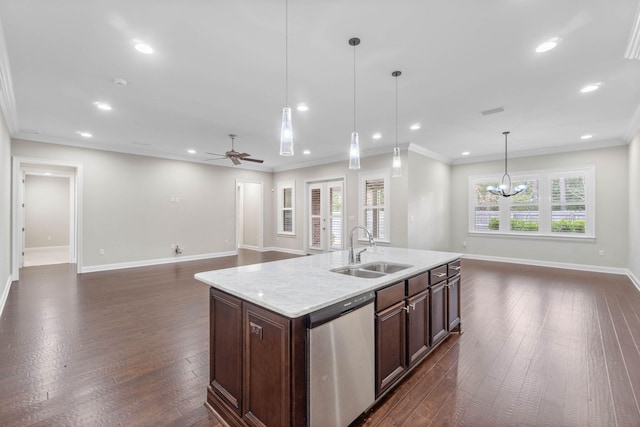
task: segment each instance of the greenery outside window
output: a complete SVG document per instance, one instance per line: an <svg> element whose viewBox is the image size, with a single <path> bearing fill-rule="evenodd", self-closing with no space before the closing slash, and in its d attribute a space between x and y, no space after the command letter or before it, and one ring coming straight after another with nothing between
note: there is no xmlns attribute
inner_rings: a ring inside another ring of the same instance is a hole
<svg viewBox="0 0 640 427"><path fill-rule="evenodd" d="M469 233L482 233L528 235L563 237L595 237L594 166L572 170L547 170L531 172L512 176L513 187L524 183L528 188L520 193L511 197L502 197L486 192L487 186L496 186L501 178L497 176L469 177Z"/></svg>
<svg viewBox="0 0 640 427"><path fill-rule="evenodd" d="M278 184L277 203L278 208L277 215L278 225L277 234L295 235L295 182L283 182Z"/></svg>

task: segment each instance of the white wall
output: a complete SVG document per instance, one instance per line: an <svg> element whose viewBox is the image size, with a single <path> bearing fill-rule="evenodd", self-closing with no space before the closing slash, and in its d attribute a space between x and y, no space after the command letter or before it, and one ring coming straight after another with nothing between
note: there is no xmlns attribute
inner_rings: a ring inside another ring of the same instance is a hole
<svg viewBox="0 0 640 427"><path fill-rule="evenodd" d="M83 267L93 269L98 266L175 258L171 244L179 244L183 249L182 257L201 257L235 251L235 179L263 181L270 194L271 173L253 171L72 147L19 140L13 140L12 151L13 156L78 163L83 165L83 227L81 231L83 244ZM265 223L271 223L272 215L271 197L265 194ZM265 235L265 244L270 244L270 235ZM102 248L105 255L99 255Z"/></svg>
<svg viewBox="0 0 640 427"><path fill-rule="evenodd" d="M629 268L635 279L636 285L640 286L640 133L638 133L629 146L629 191L628 195L629 199L629 255L628 260Z"/></svg>
<svg viewBox="0 0 640 427"><path fill-rule="evenodd" d="M24 191L25 213L25 248L37 248L69 245L70 209L70 185L68 177L59 177L35 175L29 174L25 176Z"/></svg>
<svg viewBox="0 0 640 427"><path fill-rule="evenodd" d="M358 225L358 174L387 169L390 175L392 156L392 151L387 154L361 158L361 169L357 171L348 170L348 160L327 164L274 173L273 182L273 189L277 187L277 182L295 181L295 202L296 206L295 217L296 236L276 236L273 246L290 250L303 251L304 247L306 186L305 181L314 181L346 177L345 184L346 220L345 229L347 233L353 226ZM391 226L390 240L392 246L401 247L407 247L407 172L406 151L403 155L403 178L391 178ZM273 206L276 206L277 191L273 191L272 196ZM271 230L277 230L276 218L270 224Z"/></svg>
<svg viewBox="0 0 640 427"><path fill-rule="evenodd" d="M421 154L409 151L408 156L408 225L408 247L416 249L437 250L448 251L451 243L450 234L450 182L451 166L426 157Z"/></svg>
<svg viewBox="0 0 640 427"><path fill-rule="evenodd" d="M11 193L11 139L4 115L0 111L0 246L0 314L4 306L11 282Z"/></svg>
<svg viewBox="0 0 640 427"><path fill-rule="evenodd" d="M483 256L534 260L548 262L619 268L626 268L628 264L628 232L627 227L629 211L628 178L629 163L627 146L616 147L540 156L509 159L509 171L513 173L532 170L594 165L596 178L596 241L548 239L495 236L468 235L468 176L503 172L503 160L497 161L452 166L452 202L451 206L452 222L451 234L452 242L451 250ZM604 257L597 254L600 249L605 251ZM463 240L468 243L465 249L462 244Z"/></svg>

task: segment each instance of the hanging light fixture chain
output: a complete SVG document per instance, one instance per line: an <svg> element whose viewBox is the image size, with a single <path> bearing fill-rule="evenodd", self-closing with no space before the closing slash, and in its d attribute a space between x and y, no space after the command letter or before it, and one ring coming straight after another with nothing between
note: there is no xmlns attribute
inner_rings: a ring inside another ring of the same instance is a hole
<svg viewBox="0 0 640 427"><path fill-rule="evenodd" d="M396 148L398 148L398 78L397 78L400 74L400 72L394 72L395 82L395 132Z"/></svg>
<svg viewBox="0 0 640 427"><path fill-rule="evenodd" d="M509 133L510 132L506 131L502 133L505 135L505 176L507 173L507 140L507 136Z"/></svg>
<svg viewBox="0 0 640 427"><path fill-rule="evenodd" d="M357 128L356 125L356 48L357 44L355 42L353 45L354 52L353 50L353 78L354 82L353 89L354 93L353 100L354 98L353 111L353 115L354 131L355 133Z"/></svg>

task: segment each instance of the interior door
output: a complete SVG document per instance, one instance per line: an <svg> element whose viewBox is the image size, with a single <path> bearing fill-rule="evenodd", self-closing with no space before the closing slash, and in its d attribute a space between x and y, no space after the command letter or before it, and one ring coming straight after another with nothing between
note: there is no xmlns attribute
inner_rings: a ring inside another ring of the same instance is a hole
<svg viewBox="0 0 640 427"><path fill-rule="evenodd" d="M310 183L308 186L308 228L309 232L308 239L308 246L310 250L319 251L324 251L343 250L344 234L344 184L342 180L332 181Z"/></svg>

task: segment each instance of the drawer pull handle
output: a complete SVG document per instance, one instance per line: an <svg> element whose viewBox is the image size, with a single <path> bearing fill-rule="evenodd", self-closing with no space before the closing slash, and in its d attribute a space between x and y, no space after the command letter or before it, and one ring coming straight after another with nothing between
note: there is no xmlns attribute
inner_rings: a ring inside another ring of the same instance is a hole
<svg viewBox="0 0 640 427"><path fill-rule="evenodd" d="M448 275L445 273L436 273L436 276L440 278L440 277L444 277Z"/></svg>
<svg viewBox="0 0 640 427"><path fill-rule="evenodd" d="M262 341L263 337L263 328L259 325L253 322L250 322L250 328L251 334L254 334L258 336L258 339Z"/></svg>
<svg viewBox="0 0 640 427"><path fill-rule="evenodd" d="M451 266L451 269L458 271L462 268L459 266Z"/></svg>
<svg viewBox="0 0 640 427"><path fill-rule="evenodd" d="M409 310L410 310L408 306L405 306L401 308L406 311L408 314Z"/></svg>

